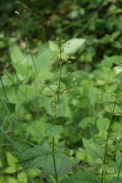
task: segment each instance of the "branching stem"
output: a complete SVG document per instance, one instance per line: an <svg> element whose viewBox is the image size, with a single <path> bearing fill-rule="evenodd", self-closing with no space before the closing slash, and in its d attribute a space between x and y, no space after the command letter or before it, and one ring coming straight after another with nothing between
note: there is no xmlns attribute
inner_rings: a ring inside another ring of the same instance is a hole
<svg viewBox="0 0 122 183"><path fill-rule="evenodd" d="M56 104L56 107L58 107L58 103L60 98L60 93L61 95L60 91L61 81L61 77L62 71L61 73L62 65L61 51L61 47L60 49L59 58L59 77L58 84L57 88L58 86L55 100ZM59 183L57 171L56 165L55 150L55 138L53 135L52 144L52 150L53 160L55 175L55 179L56 183ZM55 111L54 121L56 124L56 121L57 115Z"/></svg>

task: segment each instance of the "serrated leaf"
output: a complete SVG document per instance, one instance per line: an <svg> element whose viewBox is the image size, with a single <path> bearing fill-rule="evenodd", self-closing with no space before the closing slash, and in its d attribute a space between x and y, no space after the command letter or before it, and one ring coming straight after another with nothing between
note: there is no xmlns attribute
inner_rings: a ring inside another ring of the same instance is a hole
<svg viewBox="0 0 122 183"><path fill-rule="evenodd" d="M65 104L63 100L60 100L57 105L53 99L50 103L50 104L47 110L48 114L52 116L61 117L65 115Z"/></svg>
<svg viewBox="0 0 122 183"><path fill-rule="evenodd" d="M22 167L31 169L35 168L42 167L45 173L52 175L54 175L55 174L54 165L53 157L51 149L48 145L45 145L41 146L36 146L33 148L31 148L24 152L22 155L21 161L19 163ZM57 153L56 151L55 154L55 159L57 172L58 176L60 176L66 174L70 172L70 162L68 156L62 152L59 151L59 148Z"/></svg>
<svg viewBox="0 0 122 183"><path fill-rule="evenodd" d="M61 125L56 125L48 124L48 122L45 126L45 135L48 136L56 136L60 134L62 132L63 128Z"/></svg>
<svg viewBox="0 0 122 183"><path fill-rule="evenodd" d="M61 183L98 183L100 178L96 175L92 173L80 172L81 173L77 173L73 175L69 178L67 178L61 181Z"/></svg>
<svg viewBox="0 0 122 183"><path fill-rule="evenodd" d="M87 152L92 156L96 158L101 158L101 160L104 156L105 151L101 146L96 143L92 143L90 142L92 141L88 140L83 139L83 141L84 147L85 147Z"/></svg>
<svg viewBox="0 0 122 183"><path fill-rule="evenodd" d="M60 100L58 103L58 109L56 117L57 115L57 117L61 117L64 116L65 112L65 104L63 100Z"/></svg>
<svg viewBox="0 0 122 183"><path fill-rule="evenodd" d="M106 183L122 183L122 178L117 177L114 177L109 181Z"/></svg>
<svg viewBox="0 0 122 183"><path fill-rule="evenodd" d="M29 169L33 168L31 169L35 168L43 166L42 165L42 163L45 158L46 155L47 157L47 154L51 153L50 150L49 146L36 146L27 150L22 154L21 161L19 163L22 167L31 168Z"/></svg>
<svg viewBox="0 0 122 183"><path fill-rule="evenodd" d="M70 172L71 168L70 166L70 162L68 158L65 154L61 153L56 153L55 156L56 165L57 175L60 176L64 175ZM51 154L49 155L45 158L44 164L42 165L43 169L45 172L46 173L51 175L55 175L54 164L53 160L53 156Z"/></svg>

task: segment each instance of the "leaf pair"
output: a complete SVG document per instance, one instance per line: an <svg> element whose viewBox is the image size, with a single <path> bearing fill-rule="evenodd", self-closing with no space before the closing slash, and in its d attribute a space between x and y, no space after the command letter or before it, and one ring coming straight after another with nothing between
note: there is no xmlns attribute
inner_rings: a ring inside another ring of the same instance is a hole
<svg viewBox="0 0 122 183"><path fill-rule="evenodd" d="M23 167L25 167L29 169L38 168L43 168L44 172L49 175L55 175L54 164L53 158L50 146L47 144L45 144L41 146L36 146L25 151L22 155L21 161L18 163ZM59 150L55 152L56 167L57 171L57 175L60 176L61 176L70 172L70 162L68 156L63 152Z"/></svg>

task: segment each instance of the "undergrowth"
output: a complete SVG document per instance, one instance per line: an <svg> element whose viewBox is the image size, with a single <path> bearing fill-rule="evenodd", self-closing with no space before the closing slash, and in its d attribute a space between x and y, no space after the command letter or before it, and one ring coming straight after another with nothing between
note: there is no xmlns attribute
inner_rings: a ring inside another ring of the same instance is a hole
<svg viewBox="0 0 122 183"><path fill-rule="evenodd" d="M98 93L100 94L99 99L106 104L106 107L108 107L109 119L104 121L103 122L104 130L101 134L92 136L91 138L87 140L83 138L83 143L87 153L91 155L93 159L93 164L96 164L97 167L99 167L97 172L93 170L91 172L90 170L80 171L74 174L71 169L71 159L69 155L66 150L68 148L64 146L62 147L56 143L56 137L63 131L63 127L60 123L60 118L65 116L65 103L62 95L68 95L69 92L72 92L74 85L77 85L76 78L72 79L70 84L65 88L62 87L61 84L62 77L66 77L72 73L63 73L62 69L63 63L69 64L74 57L70 56L64 59L62 55L63 51L63 47L68 46L64 44L65 41L58 38L52 43L57 45L58 56L51 57L52 62L57 63L59 70L54 77L54 82L56 83L51 86L45 84L41 81L42 86L46 91L45 93L46 97L51 98L49 106L47 110L48 115L52 116L52 119L50 123L46 123L45 128L45 136L50 136L52 139L43 146L34 146L33 148L29 149L22 154L22 158L19 163L24 167L29 168L33 168L42 167L44 172L49 175L53 176L52 182L60 183L69 183L67 182L74 183L89 183L93 182L98 183L113 183L122 182L121 173L122 154L119 150L116 155L116 159L114 160L115 155L110 156L112 150L111 149L115 146L114 141L119 141L121 137L121 134L112 133L111 129L114 122L114 116L121 115L121 111L118 113L118 106L121 99L121 92L122 88L121 83L116 82L117 87L115 93L110 91L102 96L100 92Z"/></svg>
<svg viewBox="0 0 122 183"><path fill-rule="evenodd" d="M26 170L36 169L38 173L36 178L40 177L41 182L62 183L122 183L122 175L121 171L122 167L122 159L121 146L122 132L120 128L121 124L121 93L122 89L121 78L121 66L117 81L103 83L98 85L100 91L98 96L98 90L92 86L88 87L88 82L85 75L84 81L80 83L81 73L76 73L72 76L71 72L66 72L65 65L69 65L76 58L73 56L64 54L64 49L70 46L65 41L58 38L55 41L50 43L53 48L55 48L50 59L54 67L59 68L53 70L54 74L47 72L49 63L45 57L51 53L46 51L46 55L41 54L42 62L42 66L44 70L43 74L41 73L42 69L35 61L28 46L28 56L31 61L31 63L24 65L26 61L23 58L23 66L20 61L23 55L19 54L19 61L14 60L12 65L18 74L15 81L15 79L12 74L5 71L3 76L1 79L1 86L4 98L1 98L1 102L6 109L9 115L4 120L3 124L0 129L1 131L1 140L1 154L3 149L6 148L6 144L4 144L5 138L13 145L12 150L16 149L16 157L19 153L19 158L15 158L7 149L7 159L9 166L2 172L11 174L15 177L15 173L19 173L18 180L23 183L33 182L32 178L24 182L26 175L31 176ZM86 116L85 120L80 122L77 126L83 131L76 131L74 122L71 122L69 125L65 124L65 120L69 114L68 115L67 95L71 100L69 102L73 108L73 112L77 114L83 111L82 115L85 115L86 110L89 110L89 106L92 107L94 116ZM78 139L78 145L80 144L81 148L77 154L75 148L68 149L69 144L65 141L65 134L69 130L69 137L72 137L73 130L75 131L73 138L76 135ZM18 142L13 140L15 134L15 139L19 138L19 133L16 128L14 134L13 131L5 131L4 127L11 121L10 127L14 128L14 126L19 120L18 127L23 129L26 128L27 135L21 131L21 139L23 135L23 139ZM15 92L10 99L7 89L7 86L10 93L14 92L11 88L16 86ZM97 109L97 114L94 113L98 105L104 107L100 114ZM39 117L43 116L39 122L33 116ZM79 156L80 160L75 162L75 155ZM23 105L26 98L27 102L22 111ZM15 113L12 111L11 107L16 108ZM3 177L1 177L1 183L5 182ZM34 114L32 117L28 111L29 110ZM6 78L8 79L9 86L7 85ZM26 142L23 147L22 140ZM83 110L84 105L86 105L85 111ZM36 93L32 94L35 88ZM74 91L74 98L71 96ZM13 95L17 93L17 98ZM40 105L44 108L40 110ZM36 97L38 93L40 98ZM98 102L96 106L95 105L96 100ZM46 48L42 47L42 51ZM12 59L14 55L12 51ZM77 74L77 78L73 76ZM21 98L23 94L25 98ZM85 97L89 97L86 101ZM79 112L75 111L79 108ZM15 102L16 105L11 105ZM16 47L15 52L18 51ZM32 97L34 102L31 101ZM79 96L81 93L81 99ZM79 103L81 103L80 108ZM28 113L26 117L26 112ZM85 151L83 148L84 145ZM28 45L27 40L26 43Z"/></svg>

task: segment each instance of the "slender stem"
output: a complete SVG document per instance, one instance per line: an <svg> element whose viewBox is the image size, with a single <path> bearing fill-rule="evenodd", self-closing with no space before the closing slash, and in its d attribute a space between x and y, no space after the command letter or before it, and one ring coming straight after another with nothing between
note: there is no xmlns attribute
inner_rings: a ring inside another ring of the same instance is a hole
<svg viewBox="0 0 122 183"><path fill-rule="evenodd" d="M117 174L118 179L119 179L121 171L122 163L122 156L121 154L121 159L119 168L118 175Z"/></svg>
<svg viewBox="0 0 122 183"><path fill-rule="evenodd" d="M57 173L56 164L55 151L55 137L53 135L52 144L52 149L53 161L54 165L55 179L56 183L58 183L58 177Z"/></svg>
<svg viewBox="0 0 122 183"><path fill-rule="evenodd" d="M61 53L61 49L60 47L59 60L59 76L58 87L57 100L57 104L58 104L60 93L61 80L61 76L62 62Z"/></svg>
<svg viewBox="0 0 122 183"><path fill-rule="evenodd" d="M113 120L114 113L115 109L119 94L121 89L121 84L118 89L115 101L113 108L111 112L110 119L110 121L107 134L106 140L105 151L103 160L103 164L106 164L107 155L108 149L108 142L110 134L110 132ZM101 179L101 183L103 183L104 177L106 173L106 171L102 170Z"/></svg>
<svg viewBox="0 0 122 183"><path fill-rule="evenodd" d="M121 159L119 168L118 175L117 174L118 179L119 179L121 171L122 165L122 157L121 155Z"/></svg>
<svg viewBox="0 0 122 183"><path fill-rule="evenodd" d="M55 102L56 102L56 107L58 107L58 105L60 94L61 80L61 76L62 62L61 53L61 49L60 47L59 61L59 76L58 85L58 89L56 94L57 94ZM52 151L53 159L54 167L55 175L55 179L56 183L59 183L58 178L57 170L56 165L55 150L55 138L53 135L52 144ZM55 112L54 119L54 120L56 124L56 120L57 116Z"/></svg>

